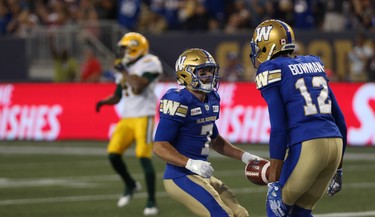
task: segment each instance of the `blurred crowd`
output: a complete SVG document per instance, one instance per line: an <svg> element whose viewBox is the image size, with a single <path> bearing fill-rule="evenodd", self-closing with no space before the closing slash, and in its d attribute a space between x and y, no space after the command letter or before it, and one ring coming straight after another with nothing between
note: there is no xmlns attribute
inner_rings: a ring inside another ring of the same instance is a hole
<svg viewBox="0 0 375 217"><path fill-rule="evenodd" d="M243 32L249 33L263 20L271 18L280 19L287 22L296 30L316 30L328 32L349 31L363 32L364 31L375 32L375 0L142 0L0 0L0 36L9 35L26 37L38 28L46 28L50 29L83 23L112 22L134 32L158 34L168 31L209 32L223 32L229 34ZM366 39L363 35L359 35L353 48L348 57L348 68L350 72L346 81L375 81L375 41ZM59 60L54 65L56 73L68 67L69 73L65 73L66 77L55 80L95 81L100 81L99 75L103 69L93 52L88 49L84 53L84 62L81 67L62 52L58 55L54 53L54 60ZM230 53L227 57L227 62L222 73L224 81L233 81L244 80L245 69L236 53ZM71 75L73 70L76 76Z"/></svg>
<svg viewBox="0 0 375 217"><path fill-rule="evenodd" d="M159 33L166 31L182 30L191 31L224 31L228 33L233 33L254 28L260 21L271 18L284 20L296 29L318 29L324 31L338 31L354 29L358 29L375 31L375 0L369 0L143 0L21 0L0 0L0 35L13 34L25 36L39 25L52 27L88 21L93 22L104 20L110 20L118 23L132 31Z"/></svg>

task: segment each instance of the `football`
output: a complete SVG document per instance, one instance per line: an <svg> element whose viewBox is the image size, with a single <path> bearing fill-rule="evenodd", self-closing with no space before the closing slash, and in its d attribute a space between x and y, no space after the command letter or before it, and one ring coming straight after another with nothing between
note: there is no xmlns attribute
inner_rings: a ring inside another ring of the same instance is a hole
<svg viewBox="0 0 375 217"><path fill-rule="evenodd" d="M269 171L270 161L269 161L265 159L256 159L258 160L253 160L248 163L245 168L245 175L249 181L257 185L267 185L268 183Z"/></svg>

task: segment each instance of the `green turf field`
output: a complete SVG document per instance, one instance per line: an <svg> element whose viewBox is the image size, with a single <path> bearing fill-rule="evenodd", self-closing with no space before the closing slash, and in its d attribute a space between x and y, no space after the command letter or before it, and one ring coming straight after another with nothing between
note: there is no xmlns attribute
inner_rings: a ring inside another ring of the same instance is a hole
<svg viewBox="0 0 375 217"><path fill-rule="evenodd" d="M121 209L116 207L116 202L123 189L122 183L112 170L107 160L105 152L106 142L10 142L0 141L0 217L122 217L126 216L133 217L142 216L146 195L144 189L135 195L129 206ZM315 216L328 217L375 216L375 148L367 147L349 147L347 151L344 170L344 189L338 194L331 198L325 195L315 210ZM257 186L247 181L243 174L243 163L235 160L214 155L210 159L215 170L214 175L225 182L236 194L242 205L247 208L253 217L265 216L264 204L267 187ZM154 162L158 172L157 193L158 204L161 212L158 216L165 217L184 217L193 215L181 205L169 198L164 192L161 180L164 164L160 159L154 156ZM143 183L143 175L139 164L133 155L132 149L126 155L128 166L136 179ZM267 145L241 145L241 147L263 157L267 157Z"/></svg>

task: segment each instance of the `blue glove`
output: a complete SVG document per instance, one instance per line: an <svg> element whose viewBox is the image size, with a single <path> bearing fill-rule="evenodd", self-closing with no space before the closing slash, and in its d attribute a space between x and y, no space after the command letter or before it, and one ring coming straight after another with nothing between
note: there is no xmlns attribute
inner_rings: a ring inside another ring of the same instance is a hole
<svg viewBox="0 0 375 217"><path fill-rule="evenodd" d="M327 191L328 196L332 196L337 193L342 189L342 184L343 172L342 168L340 169L338 169L330 182L328 186Z"/></svg>
<svg viewBox="0 0 375 217"><path fill-rule="evenodd" d="M272 211L275 216L281 217L286 216L287 209L285 205L282 201L282 189L281 185L277 182L273 182L268 184L268 189L266 203L267 209L267 213L270 209Z"/></svg>

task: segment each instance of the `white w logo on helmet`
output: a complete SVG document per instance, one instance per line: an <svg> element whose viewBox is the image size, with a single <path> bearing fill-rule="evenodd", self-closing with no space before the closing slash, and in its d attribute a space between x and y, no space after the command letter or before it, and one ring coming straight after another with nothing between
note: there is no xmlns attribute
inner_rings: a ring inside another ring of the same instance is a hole
<svg viewBox="0 0 375 217"><path fill-rule="evenodd" d="M140 45L138 44L140 43L136 40L133 40L129 41L129 42L128 46L133 47Z"/></svg>
<svg viewBox="0 0 375 217"><path fill-rule="evenodd" d="M255 40L257 42L262 41L262 39L263 37L263 40L268 41L270 37L270 33L273 27L274 26L263 26L265 27L258 28L256 29L257 33L257 36Z"/></svg>
<svg viewBox="0 0 375 217"><path fill-rule="evenodd" d="M175 67L176 71L182 71L184 68L184 64L186 57L187 56L180 56L176 62L176 63Z"/></svg>

